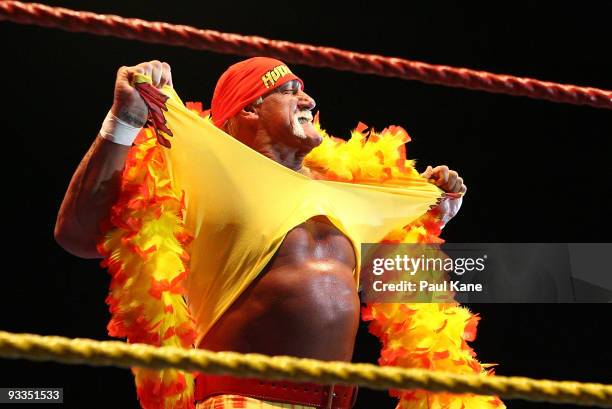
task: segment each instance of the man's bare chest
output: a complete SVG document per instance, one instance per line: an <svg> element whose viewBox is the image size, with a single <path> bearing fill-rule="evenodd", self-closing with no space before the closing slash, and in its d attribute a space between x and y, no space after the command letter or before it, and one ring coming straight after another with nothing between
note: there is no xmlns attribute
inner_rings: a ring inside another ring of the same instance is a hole
<svg viewBox="0 0 612 409"><path fill-rule="evenodd" d="M288 261L303 262L327 259L342 263L351 269L355 269L355 252L353 246L348 238L324 216L315 216L289 231L276 254L276 258Z"/></svg>

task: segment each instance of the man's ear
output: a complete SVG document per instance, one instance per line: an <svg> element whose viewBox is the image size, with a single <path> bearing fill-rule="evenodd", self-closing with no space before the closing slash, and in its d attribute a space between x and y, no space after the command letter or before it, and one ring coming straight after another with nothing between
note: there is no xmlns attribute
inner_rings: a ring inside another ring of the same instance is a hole
<svg viewBox="0 0 612 409"><path fill-rule="evenodd" d="M254 105L250 104L243 108L238 114L239 115L240 115L242 119L249 120L257 120L259 116L256 108Z"/></svg>

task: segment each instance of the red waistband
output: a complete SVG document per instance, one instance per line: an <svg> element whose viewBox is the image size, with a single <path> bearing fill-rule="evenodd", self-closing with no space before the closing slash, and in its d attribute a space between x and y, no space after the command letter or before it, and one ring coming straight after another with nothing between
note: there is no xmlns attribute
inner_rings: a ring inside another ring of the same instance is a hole
<svg viewBox="0 0 612 409"><path fill-rule="evenodd" d="M268 381L250 378L240 378L229 376L221 376L201 374L196 376L195 389L195 398L198 403L212 396L224 394L232 394L250 397L258 399L320 408L343 409L351 409L356 401L357 387L353 386L335 385L331 386L311 383L301 383L286 381ZM330 391L332 396L330 401Z"/></svg>

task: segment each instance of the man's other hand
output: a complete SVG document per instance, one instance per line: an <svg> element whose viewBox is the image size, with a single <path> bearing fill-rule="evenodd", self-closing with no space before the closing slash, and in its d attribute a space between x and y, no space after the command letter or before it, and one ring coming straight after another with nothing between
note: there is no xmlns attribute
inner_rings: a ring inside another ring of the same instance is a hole
<svg viewBox="0 0 612 409"><path fill-rule="evenodd" d="M463 182L463 180L456 171L450 169L445 164L434 168L430 166L420 175L426 178L433 180L436 185L446 192L451 193L460 193L464 194L467 190L467 186Z"/></svg>
<svg viewBox="0 0 612 409"><path fill-rule="evenodd" d="M446 197L441 200L437 207L440 212L440 217L444 225L457 214L462 204L462 197L467 190L467 186L463 182L463 178L460 177L456 171L450 169L445 164L434 168L430 166L420 175L435 182L435 184L447 193L457 193L462 195L456 198Z"/></svg>

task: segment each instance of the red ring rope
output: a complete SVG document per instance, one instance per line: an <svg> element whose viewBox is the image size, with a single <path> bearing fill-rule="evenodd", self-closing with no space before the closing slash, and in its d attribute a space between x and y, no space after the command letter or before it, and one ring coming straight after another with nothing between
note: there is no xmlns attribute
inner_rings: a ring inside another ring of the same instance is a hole
<svg viewBox="0 0 612 409"><path fill-rule="evenodd" d="M250 56L259 55L275 57L289 63L298 64L408 79L448 86L541 99L557 102L612 109L612 91L588 87L581 87L512 76L432 64L376 55L359 53L330 48L265 39L261 37L237 35L179 25L84 12L32 3L24 3L16 1L0 1L0 19L22 24L29 24L62 29L67 31L97 34L211 51L220 53Z"/></svg>

